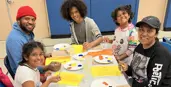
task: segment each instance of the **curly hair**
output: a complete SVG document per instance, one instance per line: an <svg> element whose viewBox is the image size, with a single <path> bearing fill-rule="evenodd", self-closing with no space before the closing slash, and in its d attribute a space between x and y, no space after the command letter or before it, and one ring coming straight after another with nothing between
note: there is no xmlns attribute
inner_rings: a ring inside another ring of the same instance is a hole
<svg viewBox="0 0 171 87"><path fill-rule="evenodd" d="M87 14L87 7L83 1L81 0L65 0L62 5L61 8L61 10L60 11L63 18L69 21L73 21L73 20L70 15L70 10L71 12L72 7L76 7L78 10L82 18L83 17L84 18Z"/></svg>
<svg viewBox="0 0 171 87"><path fill-rule="evenodd" d="M117 15L118 11L125 11L129 14L127 15L130 15L130 17L128 21L130 23L134 15L131 9L131 5L123 5L125 6L121 6L115 9L111 14L111 16L116 25L119 26L119 23L117 23Z"/></svg>
<svg viewBox="0 0 171 87"><path fill-rule="evenodd" d="M45 52L44 49L44 45L40 42L34 41L30 41L32 42L29 42L23 45L22 50L22 61L18 64L22 65L22 64L27 62L25 58L24 57L24 56L29 57L32 52L34 49L35 48L39 48L44 52Z"/></svg>

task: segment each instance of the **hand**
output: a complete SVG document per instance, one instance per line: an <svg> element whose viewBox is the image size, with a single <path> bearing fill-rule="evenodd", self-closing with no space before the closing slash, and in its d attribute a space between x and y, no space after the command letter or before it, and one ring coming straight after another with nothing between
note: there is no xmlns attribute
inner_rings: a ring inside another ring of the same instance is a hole
<svg viewBox="0 0 171 87"><path fill-rule="evenodd" d="M87 42L84 42L83 45L83 49L87 50L93 47L91 43Z"/></svg>
<svg viewBox="0 0 171 87"><path fill-rule="evenodd" d="M54 71L54 72L58 71L61 67L61 63L57 62L51 62L48 66L48 70Z"/></svg>
<svg viewBox="0 0 171 87"><path fill-rule="evenodd" d="M120 60L120 56L118 55L114 55L116 59L116 60Z"/></svg>
<svg viewBox="0 0 171 87"><path fill-rule="evenodd" d="M61 80L61 77L59 76L53 76L48 79L50 82L57 82Z"/></svg>
<svg viewBox="0 0 171 87"><path fill-rule="evenodd" d="M119 61L119 69L122 71L127 71L128 69L128 65L125 63L121 61Z"/></svg>
<svg viewBox="0 0 171 87"><path fill-rule="evenodd" d="M45 58L53 57L52 56L52 54L50 53L46 54L45 53Z"/></svg>
<svg viewBox="0 0 171 87"><path fill-rule="evenodd" d="M52 74L52 72L50 71L46 71L44 75L45 79L46 78Z"/></svg>
<svg viewBox="0 0 171 87"><path fill-rule="evenodd" d="M104 36L103 37L103 42L105 42L110 43L110 39L108 37Z"/></svg>
<svg viewBox="0 0 171 87"><path fill-rule="evenodd" d="M40 77L40 81L44 83L46 81L47 77L51 75L52 74L51 71L46 71L45 74L41 74Z"/></svg>

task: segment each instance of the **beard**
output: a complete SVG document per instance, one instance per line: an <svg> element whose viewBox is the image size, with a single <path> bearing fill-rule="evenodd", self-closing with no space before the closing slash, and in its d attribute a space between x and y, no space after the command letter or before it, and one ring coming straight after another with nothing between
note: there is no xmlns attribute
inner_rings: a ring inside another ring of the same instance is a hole
<svg viewBox="0 0 171 87"><path fill-rule="evenodd" d="M33 26L33 29L31 30L27 29L26 25L27 27L27 25L22 24L22 22L20 22L20 25L19 25L22 30L26 33L30 33L33 32L33 31L35 27L35 25L31 24L27 24Z"/></svg>

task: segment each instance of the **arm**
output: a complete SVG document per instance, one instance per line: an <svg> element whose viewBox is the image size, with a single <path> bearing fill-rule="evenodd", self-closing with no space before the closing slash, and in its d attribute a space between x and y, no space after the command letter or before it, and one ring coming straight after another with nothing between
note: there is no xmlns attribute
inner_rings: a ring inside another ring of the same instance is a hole
<svg viewBox="0 0 171 87"><path fill-rule="evenodd" d="M91 43L93 48L94 47L100 44L103 40L102 36L101 38L100 36L99 38L91 42L90 45Z"/></svg>
<svg viewBox="0 0 171 87"><path fill-rule="evenodd" d="M95 40L91 42L86 42L83 44L84 48L84 49L88 49L94 47L98 45L102 42L103 42L103 39L100 31L97 25L94 21L95 20L88 21L91 23L89 23L90 25L91 33L94 35L91 37L95 38Z"/></svg>
<svg viewBox="0 0 171 87"><path fill-rule="evenodd" d="M109 40L109 44L110 42L112 45L113 40Z"/></svg>
<svg viewBox="0 0 171 87"><path fill-rule="evenodd" d="M128 76L132 76L132 70L131 66L130 66L122 61L119 61L118 59L119 69L125 72Z"/></svg>
<svg viewBox="0 0 171 87"><path fill-rule="evenodd" d="M128 47L127 51L119 56L120 59L122 60L126 58L132 54L138 43L138 39L137 35L138 37L137 32L134 27L131 31L130 29L128 40Z"/></svg>
<svg viewBox="0 0 171 87"><path fill-rule="evenodd" d="M53 76L51 77L40 86L41 87L48 87L51 82L57 82L61 80L60 76Z"/></svg>
<svg viewBox="0 0 171 87"><path fill-rule="evenodd" d="M42 74L49 70L56 72L57 71L61 68L61 63L57 62L52 62L48 65L44 66L43 65L38 67L38 68L41 74L42 72Z"/></svg>
<svg viewBox="0 0 171 87"><path fill-rule="evenodd" d="M9 61L13 61L14 63L15 64L11 64L11 67L15 68L13 70L14 74L15 73L18 66L18 64L22 59L21 52L22 54L22 47L24 43L20 42L22 41L11 39L10 38L6 44L7 51L7 55L9 59Z"/></svg>
<svg viewBox="0 0 171 87"><path fill-rule="evenodd" d="M30 80L26 81L22 84L22 87L48 87L51 82L57 82L61 80L62 79L58 76L53 76L46 81L40 86L41 82L38 84L36 83L35 85L34 81Z"/></svg>
<svg viewBox="0 0 171 87"><path fill-rule="evenodd" d="M99 44L103 41L102 35L97 25L94 21L93 19L90 24L91 28L93 34L96 39L90 43L93 43L94 45L95 46Z"/></svg>
<svg viewBox="0 0 171 87"><path fill-rule="evenodd" d="M103 40L102 35L97 25L94 21L93 19L92 22L89 24L91 24L92 32L94 36L96 39L95 40L91 42L93 48L94 47L98 45L102 42L103 42Z"/></svg>
<svg viewBox="0 0 171 87"><path fill-rule="evenodd" d="M112 45L113 40L110 40L107 36L103 36L103 42L111 43Z"/></svg>
<svg viewBox="0 0 171 87"><path fill-rule="evenodd" d="M163 52L159 53L155 53L158 55L154 56L154 57L152 61L148 61L150 62L148 65L147 69L148 83L148 87L170 87L171 83L170 85L171 80L170 76L167 77L165 76L168 75L170 75L169 68L170 70L170 60L169 62L165 55L163 55L165 53ZM162 55L160 55L161 53ZM166 79L164 78L166 77Z"/></svg>

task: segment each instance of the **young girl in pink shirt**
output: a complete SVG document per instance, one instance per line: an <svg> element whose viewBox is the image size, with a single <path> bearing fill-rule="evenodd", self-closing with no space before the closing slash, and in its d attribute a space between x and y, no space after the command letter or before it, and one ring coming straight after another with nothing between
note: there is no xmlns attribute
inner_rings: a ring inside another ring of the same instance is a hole
<svg viewBox="0 0 171 87"><path fill-rule="evenodd" d="M136 29L132 23L131 20L133 18L133 14L131 10L131 5L124 5L126 6L121 6L117 8L113 11L111 15L113 19L113 20L117 26L117 28L115 30L113 40L111 40L107 37L105 37L103 38L105 42L112 43L112 50L114 55L117 60L119 60L123 61L129 65L132 60L132 54L134 49L137 45L138 40L137 39L137 33Z"/></svg>

